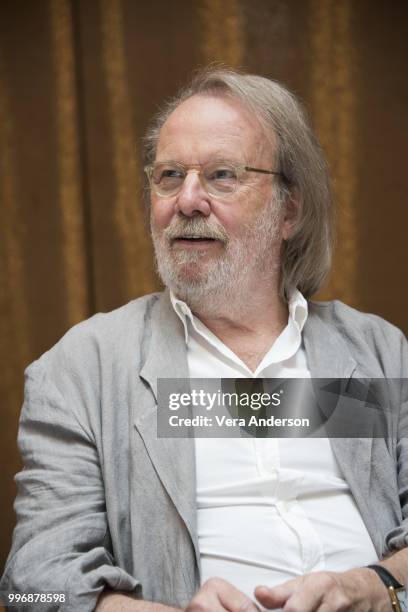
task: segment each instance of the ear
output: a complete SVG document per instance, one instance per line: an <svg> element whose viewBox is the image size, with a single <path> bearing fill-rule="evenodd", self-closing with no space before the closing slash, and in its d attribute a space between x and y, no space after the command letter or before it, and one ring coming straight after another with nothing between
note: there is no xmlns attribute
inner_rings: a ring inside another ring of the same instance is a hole
<svg viewBox="0 0 408 612"><path fill-rule="evenodd" d="M284 212L282 228L282 236L283 240L289 240L292 236L296 228L296 226L301 216L303 205L301 194L297 188L293 188L287 198L284 205Z"/></svg>

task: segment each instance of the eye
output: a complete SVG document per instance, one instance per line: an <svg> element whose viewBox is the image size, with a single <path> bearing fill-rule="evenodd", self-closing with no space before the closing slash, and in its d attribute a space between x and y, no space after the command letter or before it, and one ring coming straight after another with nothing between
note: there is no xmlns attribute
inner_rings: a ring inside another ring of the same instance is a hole
<svg viewBox="0 0 408 612"><path fill-rule="evenodd" d="M212 169L212 170L208 178L211 180L232 180L236 178L236 174L235 170L230 168L225 167L221 167L219 168Z"/></svg>
<svg viewBox="0 0 408 612"><path fill-rule="evenodd" d="M184 173L181 171L175 168L169 168L161 171L160 178L180 178L184 177Z"/></svg>
<svg viewBox="0 0 408 612"><path fill-rule="evenodd" d="M163 166L159 165L154 169L153 178L154 182L157 184L174 180L182 180L185 178L185 174L182 169L176 167L165 165Z"/></svg>

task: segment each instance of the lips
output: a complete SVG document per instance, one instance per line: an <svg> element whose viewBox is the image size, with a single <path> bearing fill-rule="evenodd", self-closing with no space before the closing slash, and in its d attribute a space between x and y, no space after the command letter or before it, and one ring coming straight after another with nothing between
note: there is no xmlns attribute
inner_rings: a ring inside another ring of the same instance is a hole
<svg viewBox="0 0 408 612"><path fill-rule="evenodd" d="M179 236L175 238L174 237L173 241L185 241L185 240L193 242L196 241L196 242L211 241L215 241L216 239L211 237L203 236Z"/></svg>

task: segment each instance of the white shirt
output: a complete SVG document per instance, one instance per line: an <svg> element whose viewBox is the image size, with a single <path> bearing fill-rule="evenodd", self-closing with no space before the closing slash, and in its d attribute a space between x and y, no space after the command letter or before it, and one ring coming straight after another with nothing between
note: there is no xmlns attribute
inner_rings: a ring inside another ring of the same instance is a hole
<svg viewBox="0 0 408 612"><path fill-rule="evenodd" d="M328 439L324 438L303 439L245 438L195 438L197 486L198 530L202 583L212 576L223 577L252 598L255 586L262 584L273 586L308 572L321 570L342 571L378 561L374 547L348 486L341 473ZM237 378L310 377L301 333L307 318L307 301L296 290L289 303L288 323L254 373L192 313L187 305L171 295L172 305L184 324L190 378Z"/></svg>

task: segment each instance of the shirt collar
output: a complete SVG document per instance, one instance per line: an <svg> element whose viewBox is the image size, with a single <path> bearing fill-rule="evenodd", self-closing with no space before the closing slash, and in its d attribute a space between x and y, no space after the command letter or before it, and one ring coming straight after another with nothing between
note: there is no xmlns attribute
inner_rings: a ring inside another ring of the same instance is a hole
<svg viewBox="0 0 408 612"><path fill-rule="evenodd" d="M288 303L288 308L289 312L288 323L294 323L298 331L301 333L305 324L308 314L308 305L307 301L299 290L295 289ZM172 305L176 313L182 321L185 333L185 339L187 344L189 337L188 320L199 334L200 332L199 328L203 326L201 322L191 311L188 305L183 301L177 298L171 290L170 293L170 297Z"/></svg>
<svg viewBox="0 0 408 612"><path fill-rule="evenodd" d="M307 319L308 313L308 305L307 301L299 290L295 289L288 304L289 314L289 319L293 319L297 326L301 333Z"/></svg>

